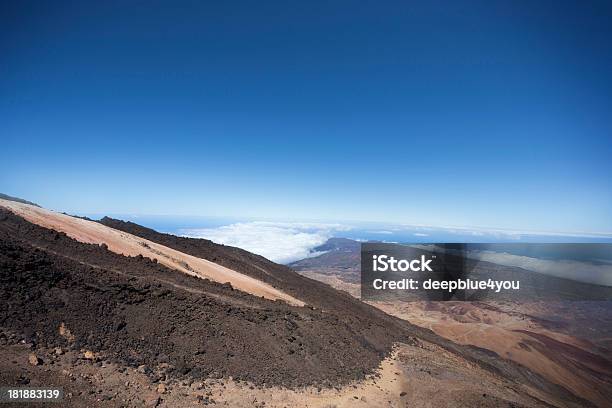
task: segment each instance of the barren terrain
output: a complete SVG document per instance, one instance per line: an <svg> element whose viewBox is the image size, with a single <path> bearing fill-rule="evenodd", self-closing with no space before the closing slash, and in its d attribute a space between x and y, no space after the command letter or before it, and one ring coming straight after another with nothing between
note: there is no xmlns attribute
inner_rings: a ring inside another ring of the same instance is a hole
<svg viewBox="0 0 612 408"><path fill-rule="evenodd" d="M0 361L0 383L15 382L30 386L46 386L50 384L63 387L66 397L63 406L74 407L89 406L112 407L118 406L131 407L154 406L174 408L189 406L268 407L328 408L333 407L466 407L541 407L560 404L534 389L522 388L456 356L430 343L414 341L409 344L399 343L392 352L368 378L332 388L304 387L293 389L275 386L265 387L249 382L229 378L177 379L166 377L162 379L151 378L144 369L137 367L125 367L107 360L102 353L91 359L85 358L84 353L65 349L38 349L36 353L42 361L41 366L30 366L28 359L32 352L28 344L4 346L0 338L4 359ZM578 407L582 404L574 403L566 406Z"/></svg>
<svg viewBox="0 0 612 408"><path fill-rule="evenodd" d="M221 246L205 240L176 237L107 217L98 223L15 204L1 202L0 215L0 381L2 385L63 386L67 396L66 406L188 406L192 404L239 406L487 406L589 406L587 401L526 368L481 349L461 345L387 314L325 284L303 277L286 267L236 248ZM228 277L253 284L241 288L224 280Z"/></svg>
<svg viewBox="0 0 612 408"><path fill-rule="evenodd" d="M36 206L0 199L0 206L7 208L14 213L35 224L61 232L78 241L84 243L104 245L111 251L121 255L134 256L140 255L152 259L156 259L159 263L188 274L210 279L222 283L230 283L233 287L248 293L274 300L279 299L295 305L303 305L303 302L258 280L212 262L186 254L142 238L136 237L128 233L118 231L95 222L47 210Z"/></svg>
<svg viewBox="0 0 612 408"><path fill-rule="evenodd" d="M494 352L502 358L516 362L541 375L545 378L602 407L608 406L612 396L612 353L609 348L612 328L612 304L608 302L498 302L434 302L370 301L368 303L390 314L430 330L443 337L460 344L477 346ZM293 264L303 275L319 280L356 297L360 296L359 273L359 259L356 255L357 247L341 240L341 246L331 246L329 252L319 257L306 259Z"/></svg>

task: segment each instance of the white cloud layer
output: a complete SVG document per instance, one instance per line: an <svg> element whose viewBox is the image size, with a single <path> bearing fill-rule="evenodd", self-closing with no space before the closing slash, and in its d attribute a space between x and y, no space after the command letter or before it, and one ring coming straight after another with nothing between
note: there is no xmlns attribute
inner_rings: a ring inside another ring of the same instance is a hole
<svg viewBox="0 0 612 408"><path fill-rule="evenodd" d="M443 232L451 234L464 235L471 235L476 237L485 236L496 238L502 240L519 240L529 236L558 237L566 237L604 239L612 239L612 232L569 232L539 231L517 230L488 228L468 227L444 226L432 226L422 225L400 224L405 230L409 230L413 229L428 232Z"/></svg>
<svg viewBox="0 0 612 408"><path fill-rule="evenodd" d="M612 286L612 266L569 260L553 260L543 259L511 254L503 252L481 251L470 251L468 257L501 265L517 267L528 270L548 275L579 281L608 286Z"/></svg>
<svg viewBox="0 0 612 408"><path fill-rule="evenodd" d="M351 228L340 224L306 223L262 222L245 222L243 223L236 223L216 228L198 229L186 229L180 231L183 236L209 239L217 243L238 247L263 256L277 263L288 263L319 254L311 252L312 249L324 243L331 237L335 231L345 231Z"/></svg>
<svg viewBox="0 0 612 408"><path fill-rule="evenodd" d="M470 250L465 252L450 249L446 249L447 252L463 256L476 260L489 262L500 265L520 268L542 274L588 283L607 286L612 286L612 263L607 260L596 260L597 263L562 259L556 260L537 258L520 255L516 255L505 252L500 252L485 250ZM410 245L413 247L427 250L431 250L435 245Z"/></svg>

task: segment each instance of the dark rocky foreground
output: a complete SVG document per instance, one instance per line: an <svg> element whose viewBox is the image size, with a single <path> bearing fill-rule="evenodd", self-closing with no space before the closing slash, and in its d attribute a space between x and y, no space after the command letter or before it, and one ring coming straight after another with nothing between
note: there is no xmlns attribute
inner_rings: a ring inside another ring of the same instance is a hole
<svg viewBox="0 0 612 408"><path fill-rule="evenodd" d="M21 334L27 342L103 352L111 359L131 366L169 364L167 375L201 377L231 377L261 384L295 386L314 384L329 385L362 377L377 366L394 341L403 339L407 334L392 325L388 327L374 315L307 308L298 308L252 296L217 283L188 276L141 257L123 257L99 246L80 243L60 233L33 225L4 210L0 210L0 327ZM59 334L61 324L70 329L74 342Z"/></svg>
<svg viewBox="0 0 612 408"><path fill-rule="evenodd" d="M61 233L34 225L0 207L0 349L21 342L29 343L34 350L58 347L79 352L91 351L107 361L125 367L140 367L149 377L171 379L190 378L194 379L230 377L260 385L278 385L292 388L309 385L335 386L363 378L376 368L395 342L410 342L420 338L436 344L487 370L518 384L525 384L572 401L577 400L564 389L549 383L527 370L481 349L459 346L401 320L393 318L374 308L318 282L302 277L290 269L239 249L215 244L205 240L174 237L122 221L103 219L102 223L199 257L205 258L267 282L309 303L311 307L294 307L252 296L225 285L188 276L165 267L147 258L121 256L99 246L80 243ZM0 375L2 383L19 383L20 378Z"/></svg>
<svg viewBox="0 0 612 408"><path fill-rule="evenodd" d="M307 278L297 273L289 267L275 263L263 257L238 248L214 243L210 240L179 237L174 235L161 233L134 223L105 217L98 222L105 225L149 240L191 255L211 261L263 281L292 295L316 307L336 312L344 313L348 316L357 316L360 320L376 322L385 325L393 325L398 323L393 319L389 320L388 316L342 292L336 290L323 283ZM379 322L382 318L385 323Z"/></svg>
<svg viewBox="0 0 612 408"><path fill-rule="evenodd" d="M539 376L511 362L499 359L496 354L486 350L468 346L460 346L419 327L390 316L371 306L357 300L345 292L338 291L323 283L308 278L299 274L289 267L272 262L263 257L238 248L214 243L210 240L182 237L158 232L131 222L105 217L98 222L110 227L129 233L186 253L209 260L264 281L310 304L333 313L340 312L346 317L351 316L353 324L359 326L372 321L378 328L383 325L393 338L421 338L441 346L487 369L519 382L544 389L556 395L562 395L570 400L574 400L573 396L564 389L543 379ZM359 264L359 256L354 257L354 252L359 249L359 242L342 239L332 239L315 250L331 250L329 254L346 253L349 257L339 262L339 267L347 262ZM310 259L324 258L327 253L319 257Z"/></svg>

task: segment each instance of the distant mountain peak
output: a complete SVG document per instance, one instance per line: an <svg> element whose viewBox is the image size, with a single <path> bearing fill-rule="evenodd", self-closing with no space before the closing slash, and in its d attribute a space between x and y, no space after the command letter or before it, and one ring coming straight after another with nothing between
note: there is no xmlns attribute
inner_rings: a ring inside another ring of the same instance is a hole
<svg viewBox="0 0 612 408"><path fill-rule="evenodd" d="M32 205L37 207L41 207L41 206L35 203L16 197L11 196L6 194L0 193L0 199L2 199L10 201L18 202L20 203Z"/></svg>
<svg viewBox="0 0 612 408"><path fill-rule="evenodd" d="M352 250L360 248L360 242L351 239L345 238L338 238L334 237L329 239L323 244L317 247L313 248L312 252L324 252L338 250Z"/></svg>

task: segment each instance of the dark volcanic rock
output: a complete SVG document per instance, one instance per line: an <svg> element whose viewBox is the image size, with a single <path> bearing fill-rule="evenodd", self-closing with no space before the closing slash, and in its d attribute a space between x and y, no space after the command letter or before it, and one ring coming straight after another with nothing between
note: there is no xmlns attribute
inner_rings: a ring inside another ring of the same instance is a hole
<svg viewBox="0 0 612 408"><path fill-rule="evenodd" d="M168 363L167 375L205 377L216 375L272 385L295 386L344 382L360 378L376 367L395 341L404 338L399 325L389 324L385 315L350 299L326 299L338 294L332 289L325 289L319 300L314 293L307 296L310 303L327 309L301 308L252 296L217 283L189 276L165 267L146 258L121 256L96 245L80 243L63 234L31 224L1 208L3 219L0 223L0 328L22 333L32 333L36 341L44 341L51 347L91 351L103 358L134 367L145 365L153 370L162 363Z"/></svg>
<svg viewBox="0 0 612 408"><path fill-rule="evenodd" d="M211 261L263 281L292 295L311 305L325 309L334 310L341 310L355 315L362 314L366 320L373 318L385 318L385 314L370 306L356 300L346 293L340 292L323 283L310 279L299 274L289 267L275 263L263 257L238 248L214 243L210 240L180 237L174 235L161 233L134 223L104 217L99 222L105 225L149 240L191 255Z"/></svg>
<svg viewBox="0 0 612 408"><path fill-rule="evenodd" d="M331 387L361 379L376 368L395 342L418 338L437 344L497 374L516 382L563 395L568 392L523 368L478 348L460 346L391 316L331 287L301 276L289 268L236 248L218 245L206 240L175 237L121 221L104 219L102 223L199 257L207 259L266 282L308 303L312 307L296 307L250 295L225 285L190 276L168 268L145 257L129 257L116 254L97 245L80 243L61 233L32 224L0 207L0 335L2 342L12 344L25 341L33 345L42 344L51 349L59 347L65 350L90 351L102 361L110 361L134 368L145 365L150 378L170 380L186 376L198 379L228 377L260 384L294 387L313 385Z"/></svg>

